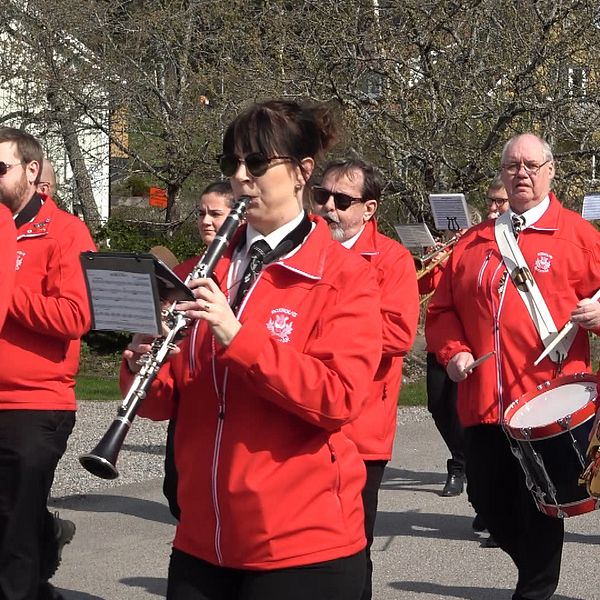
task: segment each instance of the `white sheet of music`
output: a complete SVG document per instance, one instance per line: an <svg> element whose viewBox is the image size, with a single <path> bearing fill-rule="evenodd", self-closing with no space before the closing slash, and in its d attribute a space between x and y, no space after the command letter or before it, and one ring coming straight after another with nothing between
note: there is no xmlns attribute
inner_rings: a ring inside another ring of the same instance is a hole
<svg viewBox="0 0 600 600"><path fill-rule="evenodd" d="M109 330L145 333L156 335L160 333L160 324L156 316L155 297L152 286L151 273L135 273L102 269L86 269L87 277L94 317L94 330Z"/></svg>
<svg viewBox="0 0 600 600"><path fill-rule="evenodd" d="M582 209L582 217L587 220L592 221L596 220L600 220L600 193L594 193L590 194L587 194L584 196Z"/></svg>
<svg viewBox="0 0 600 600"><path fill-rule="evenodd" d="M436 229L443 230L457 231L460 229L465 229L471 226L470 218L468 212L464 194L460 193L448 193L446 194L429 194L429 200Z"/></svg>
<svg viewBox="0 0 600 600"><path fill-rule="evenodd" d="M435 241L426 224L424 223L417 223L419 224L396 225L394 227L402 244L407 248L426 248L434 245Z"/></svg>

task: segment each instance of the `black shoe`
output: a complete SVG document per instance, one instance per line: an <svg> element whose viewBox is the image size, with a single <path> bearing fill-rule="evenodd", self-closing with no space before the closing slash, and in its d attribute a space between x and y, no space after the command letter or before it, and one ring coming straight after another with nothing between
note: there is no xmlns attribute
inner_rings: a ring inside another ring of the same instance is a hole
<svg viewBox="0 0 600 600"><path fill-rule="evenodd" d="M483 545L483 547L488 548L495 548L499 547L498 544L495 540L491 534L490 534Z"/></svg>
<svg viewBox="0 0 600 600"><path fill-rule="evenodd" d="M65 600L64 597L54 586L47 582L45 582L39 585L37 600Z"/></svg>
<svg viewBox="0 0 600 600"><path fill-rule="evenodd" d="M460 495L463 491L464 487L465 479L464 475L460 474L448 474L448 476L444 487L441 493L441 497L449 497L456 496Z"/></svg>
<svg viewBox="0 0 600 600"><path fill-rule="evenodd" d="M486 526L482 518L479 514L476 514L474 519L472 523L472 529L476 532L483 532L487 530Z"/></svg>
<svg viewBox="0 0 600 600"><path fill-rule="evenodd" d="M58 512L55 512L53 517L54 533L54 546L51 550L49 557L46 560L42 574L42 579L46 581L52 578L61 563L63 547L71 542L76 532L76 526L72 521L59 518ZM59 594L58 598L63 598Z"/></svg>

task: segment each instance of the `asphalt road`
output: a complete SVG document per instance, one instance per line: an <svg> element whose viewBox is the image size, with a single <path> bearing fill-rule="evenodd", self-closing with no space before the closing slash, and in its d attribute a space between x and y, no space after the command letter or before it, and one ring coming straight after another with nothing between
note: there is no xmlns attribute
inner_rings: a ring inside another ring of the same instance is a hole
<svg viewBox="0 0 600 600"><path fill-rule="evenodd" d="M401 410L396 441L395 457L388 467L380 495L380 505L373 554L375 566L374 581L374 598L378 600L431 600L435 599L510 600L517 572L510 560L501 550L486 548L471 530L473 513L464 494L455 498L441 498L439 492L445 480L445 451L431 420L423 414L405 419ZM52 503L64 518L72 519L78 525L74 541L65 548L62 564L53 582L62 592L66 600L154 600L165 596L167 567L174 526L161 493L161 479L155 479L145 482L125 485L85 495L53 498ZM561 582L555 600L600 600L600 510L568 520Z"/></svg>

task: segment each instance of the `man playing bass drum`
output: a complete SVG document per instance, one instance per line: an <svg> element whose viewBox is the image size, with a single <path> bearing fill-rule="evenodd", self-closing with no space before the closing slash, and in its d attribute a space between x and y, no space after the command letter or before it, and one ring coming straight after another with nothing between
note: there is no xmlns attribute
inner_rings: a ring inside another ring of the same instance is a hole
<svg viewBox="0 0 600 600"><path fill-rule="evenodd" d="M547 143L533 134L522 134L508 141L502 152L502 177L509 199L509 230L519 247L558 329L570 319L580 326L564 362L560 365L546 357L536 368L533 364L543 347L536 327L512 278L508 277L495 235L496 220L489 220L470 230L457 244L429 306L426 330L428 348L435 352L453 380L459 382L458 412L466 434L466 461L469 498L501 548L511 556L518 569L518 579L512 600L545 600L551 597L558 585L564 534L564 520L547 516L540 511L526 486L525 475L514 455L502 426L504 412L513 400L558 376L591 370L587 328L598 332L600 325L600 305L588 301L600 286L600 234L577 214L564 208L550 190L555 168L551 149ZM469 373L469 365L493 349L496 356Z"/></svg>

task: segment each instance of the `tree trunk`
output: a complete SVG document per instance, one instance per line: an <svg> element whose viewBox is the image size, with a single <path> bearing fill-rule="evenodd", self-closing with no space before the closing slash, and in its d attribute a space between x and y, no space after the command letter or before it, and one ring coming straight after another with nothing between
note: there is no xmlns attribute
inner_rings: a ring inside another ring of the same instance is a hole
<svg viewBox="0 0 600 600"><path fill-rule="evenodd" d="M93 193L91 181L81 148L74 123L68 116L67 112L55 92L50 91L46 96L58 122L73 175L75 186L75 195L80 202L84 220L91 232L97 231L101 224L101 217Z"/></svg>

